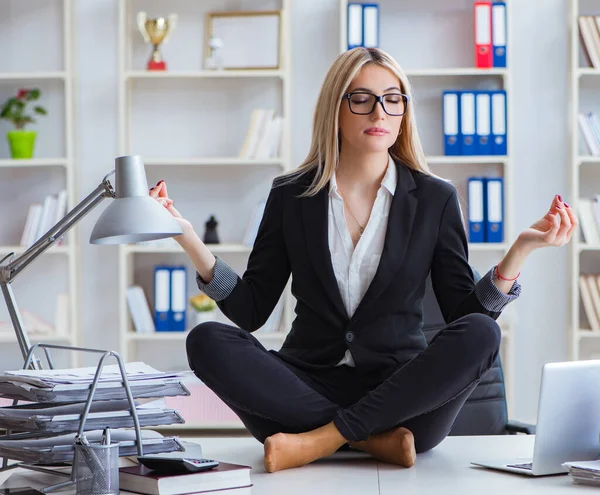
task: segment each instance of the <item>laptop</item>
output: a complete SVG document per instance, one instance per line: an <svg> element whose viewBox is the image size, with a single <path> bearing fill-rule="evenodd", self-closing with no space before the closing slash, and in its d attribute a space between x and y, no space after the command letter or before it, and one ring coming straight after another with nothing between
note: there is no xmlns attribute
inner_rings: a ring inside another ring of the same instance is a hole
<svg viewBox="0 0 600 495"><path fill-rule="evenodd" d="M533 459L493 459L470 463L479 466L533 476L567 473L567 468L562 467L562 463L569 461L578 461L593 460L600 457L600 360L589 360L572 362L550 363L543 365Z"/></svg>

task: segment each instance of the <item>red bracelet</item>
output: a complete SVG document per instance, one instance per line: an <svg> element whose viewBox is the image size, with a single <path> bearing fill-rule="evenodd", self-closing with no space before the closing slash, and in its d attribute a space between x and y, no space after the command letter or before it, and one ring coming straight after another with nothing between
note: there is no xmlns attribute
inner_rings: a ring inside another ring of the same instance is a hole
<svg viewBox="0 0 600 495"><path fill-rule="evenodd" d="M501 276L498 270L498 266L495 266L494 271L494 272L498 279L499 279L507 281L515 281L520 275L520 271L518 274L515 278L511 279Z"/></svg>

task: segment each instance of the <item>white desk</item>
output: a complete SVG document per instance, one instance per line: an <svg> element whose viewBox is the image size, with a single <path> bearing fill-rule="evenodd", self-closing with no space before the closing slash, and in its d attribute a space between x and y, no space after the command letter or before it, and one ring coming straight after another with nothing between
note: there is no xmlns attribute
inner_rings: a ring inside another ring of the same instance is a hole
<svg viewBox="0 0 600 495"><path fill-rule="evenodd" d="M305 467L269 474L264 472L262 444L251 438L197 438L191 439L201 443L205 457L253 466L251 478L254 485L252 489L227 491L218 493L237 495L318 495L322 494L343 495L389 495L393 494L478 495L560 495L572 493L600 493L598 488L573 484L567 475L543 477L536 478L472 467L469 461L495 457L500 458L527 457L531 455L533 446L533 437L519 435L515 436L472 437L449 437L435 449L425 454L419 455L413 468L405 469L378 462L360 453L338 453L331 458L319 461ZM0 476L0 482L7 477L5 473ZM39 476L33 473L26 476Z"/></svg>

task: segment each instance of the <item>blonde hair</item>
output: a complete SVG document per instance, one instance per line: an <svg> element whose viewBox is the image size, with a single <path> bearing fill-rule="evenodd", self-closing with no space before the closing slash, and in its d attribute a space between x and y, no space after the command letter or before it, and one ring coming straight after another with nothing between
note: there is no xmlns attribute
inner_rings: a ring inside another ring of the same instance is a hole
<svg viewBox="0 0 600 495"><path fill-rule="evenodd" d="M280 175L283 184L314 170L315 174L311 184L301 196L313 196L326 187L337 168L340 148L338 123L340 106L344 94L365 65L372 64L388 69L398 77L401 91L412 98L410 83L406 75L397 62L388 54L381 49L358 47L341 54L336 58L326 75L318 98L314 115L310 149L306 158L296 169ZM408 106L403 118L399 134L395 142L389 149L391 156L409 168L419 171L428 175L433 175L426 162L418 134L412 102Z"/></svg>

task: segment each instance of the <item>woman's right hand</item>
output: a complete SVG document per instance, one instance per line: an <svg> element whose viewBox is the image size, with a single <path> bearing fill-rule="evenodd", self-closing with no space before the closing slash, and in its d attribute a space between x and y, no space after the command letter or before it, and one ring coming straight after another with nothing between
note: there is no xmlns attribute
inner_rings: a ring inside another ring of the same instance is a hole
<svg viewBox="0 0 600 495"><path fill-rule="evenodd" d="M193 232L193 228L190 222L183 218L182 216L174 206L173 200L168 197L167 187L165 182L161 180L157 184L157 185L149 189L149 195L157 201L171 213L171 214L181 226L183 231L184 236ZM176 236L175 239L176 239L182 236Z"/></svg>

